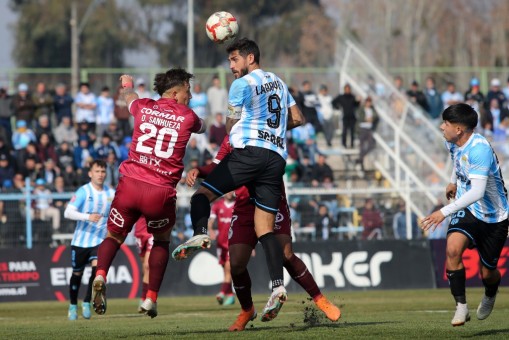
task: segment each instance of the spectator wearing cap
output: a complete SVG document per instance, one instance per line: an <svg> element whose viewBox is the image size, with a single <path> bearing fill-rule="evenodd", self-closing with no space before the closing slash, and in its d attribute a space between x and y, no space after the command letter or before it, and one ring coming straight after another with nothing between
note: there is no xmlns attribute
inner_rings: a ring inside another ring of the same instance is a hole
<svg viewBox="0 0 509 340"><path fill-rule="evenodd" d="M36 138L35 134L32 130L27 127L27 122L23 120L18 120L16 123L16 129L12 137L12 145L15 150L19 150L25 148L29 142L36 142Z"/></svg>
<svg viewBox="0 0 509 340"><path fill-rule="evenodd" d="M72 126L72 122L71 118L67 116L63 116L59 124L53 131L53 135L57 143L61 144L65 142L71 144L69 145L74 145L78 140L78 135L76 129Z"/></svg>
<svg viewBox="0 0 509 340"><path fill-rule="evenodd" d="M96 132L97 136L102 136L107 129L110 123L114 118L114 102L110 95L110 88L106 86L102 88L100 95L97 99L96 118Z"/></svg>
<svg viewBox="0 0 509 340"><path fill-rule="evenodd" d="M146 86L145 80L142 78L138 78L136 81L136 89L135 91L138 95L139 99L147 98L151 98L151 95L149 91L147 91Z"/></svg>
<svg viewBox="0 0 509 340"><path fill-rule="evenodd" d="M464 100L463 95L456 90L456 87L454 82L448 82L446 91L442 93L442 97L443 107L444 110L451 105L457 104L463 102Z"/></svg>
<svg viewBox="0 0 509 340"><path fill-rule="evenodd" d="M10 141L12 137L11 116L13 115L12 104L12 98L8 94L6 88L0 87L0 124L4 129L6 134L5 138Z"/></svg>
<svg viewBox="0 0 509 340"><path fill-rule="evenodd" d="M479 114L480 113L484 103L485 99L483 94L480 90L480 84L478 79L474 77L470 80L469 86L470 85L468 90L465 94L465 102L474 108L478 113Z"/></svg>
<svg viewBox="0 0 509 340"><path fill-rule="evenodd" d="M52 224L52 230L57 231L60 227L60 211L52 205L52 198L51 191L45 187L46 183L44 179L38 178L35 182L35 188L33 194L36 196L35 201L35 209L32 209L32 216L35 218L39 218L44 221L51 220Z"/></svg>
<svg viewBox="0 0 509 340"><path fill-rule="evenodd" d="M12 102L12 106L14 111L14 115L17 121L22 120L30 127L32 126L32 122L34 113L34 105L32 99L28 94L28 85L24 83L18 84L18 90L17 94L13 96Z"/></svg>
<svg viewBox="0 0 509 340"><path fill-rule="evenodd" d="M37 121L40 116L45 115L48 117L51 117L53 113L54 103L54 98L50 93L46 91L46 86L44 82L38 82L35 91L32 95L32 99L35 108L34 113L34 117Z"/></svg>
<svg viewBox="0 0 509 340"><path fill-rule="evenodd" d="M39 141L37 144L37 153L39 160L43 163L50 159L56 164L57 160L57 156L55 148L51 143L49 134L46 133L42 133L40 137Z"/></svg>
<svg viewBox="0 0 509 340"><path fill-rule="evenodd" d="M60 83L55 86L55 95L53 100L54 106L54 110L56 117L58 126L61 122L63 117L69 117L72 124L73 116L72 107L74 100L71 95L67 92L67 88L65 84Z"/></svg>
<svg viewBox="0 0 509 340"><path fill-rule="evenodd" d="M501 89L501 84L499 79L497 78L493 78L490 82L490 88L487 94L485 102L485 108L488 110L491 104L491 100L495 98L498 102L498 107L500 108L504 107L504 104L506 100L506 98L504 94Z"/></svg>
<svg viewBox="0 0 509 340"><path fill-rule="evenodd" d="M12 187L12 182L15 172L14 168L11 163L9 155L4 153L0 153L0 184L2 188L6 188L6 183L10 182Z"/></svg>
<svg viewBox="0 0 509 340"><path fill-rule="evenodd" d="M435 80L431 77L426 78L426 87L424 91L425 96L429 107L428 112L429 116L434 120L439 120L443 107L442 99L440 94L437 90L435 86Z"/></svg>
<svg viewBox="0 0 509 340"><path fill-rule="evenodd" d="M412 103L417 105L425 111L427 112L429 110L429 106L426 97L423 92L419 89L419 85L417 81L413 80L410 87L407 91L406 94L408 98Z"/></svg>
<svg viewBox="0 0 509 340"><path fill-rule="evenodd" d="M97 105L96 100L95 94L90 91L90 85L84 82L80 84L79 91L76 95L75 99L76 109L76 121L80 122L84 121L88 122L91 130L95 132L95 127L96 119L95 110Z"/></svg>

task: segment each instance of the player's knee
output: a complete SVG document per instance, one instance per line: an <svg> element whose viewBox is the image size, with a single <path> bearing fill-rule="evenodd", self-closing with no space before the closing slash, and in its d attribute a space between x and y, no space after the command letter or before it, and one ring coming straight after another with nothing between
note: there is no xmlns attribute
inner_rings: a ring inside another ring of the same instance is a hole
<svg viewBox="0 0 509 340"><path fill-rule="evenodd" d="M107 237L111 238L118 242L120 244L122 244L124 241L126 237L126 235L121 234L113 232L109 230L108 229Z"/></svg>
<svg viewBox="0 0 509 340"><path fill-rule="evenodd" d="M460 248L452 247L447 247L446 250L446 257L448 261L452 263L461 262L462 255L462 251Z"/></svg>
<svg viewBox="0 0 509 340"><path fill-rule="evenodd" d="M202 186L195 192L191 198L191 202L192 204L194 200L198 200L203 201L206 199L208 203L210 203L216 199L218 195L216 195L208 189Z"/></svg>

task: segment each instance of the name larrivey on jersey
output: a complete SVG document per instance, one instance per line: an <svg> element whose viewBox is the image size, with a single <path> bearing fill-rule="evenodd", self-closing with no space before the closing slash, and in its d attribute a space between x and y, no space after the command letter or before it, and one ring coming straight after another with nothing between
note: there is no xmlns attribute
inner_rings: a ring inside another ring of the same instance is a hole
<svg viewBox="0 0 509 340"><path fill-rule="evenodd" d="M256 95L260 95L274 90L276 89L278 90L282 90L283 88L283 86L280 81L276 80L276 81L269 82L256 87L255 86L256 94Z"/></svg>

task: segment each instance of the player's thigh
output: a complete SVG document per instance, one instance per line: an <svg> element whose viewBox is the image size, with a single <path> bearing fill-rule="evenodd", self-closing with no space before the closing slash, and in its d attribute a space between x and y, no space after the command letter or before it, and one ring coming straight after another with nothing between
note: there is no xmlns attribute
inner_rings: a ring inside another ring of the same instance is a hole
<svg viewBox="0 0 509 340"><path fill-rule="evenodd" d="M138 220L141 215L139 208L139 192L137 192L137 181L128 178L122 177L119 181L114 198L112 202L107 223L107 227L110 232L121 235L125 237L128 235L136 221Z"/></svg>
<svg viewBox="0 0 509 340"><path fill-rule="evenodd" d="M256 206L261 209L275 214L278 210L280 203L282 193L283 177L286 164L285 160L280 156L277 153L266 150L268 152L267 157L266 168L256 178L250 189L250 193L254 193L254 197Z"/></svg>
<svg viewBox="0 0 509 340"><path fill-rule="evenodd" d="M481 229L476 240L476 244L480 258L482 266L490 270L494 270L497 268L498 260L507 239L508 227L508 220L497 223L485 223L479 228Z"/></svg>
<svg viewBox="0 0 509 340"><path fill-rule="evenodd" d="M148 232L154 235L162 235L172 231L176 218L176 199L175 192L168 188L157 188L149 199L143 202L143 206L141 208L142 212L146 219Z"/></svg>

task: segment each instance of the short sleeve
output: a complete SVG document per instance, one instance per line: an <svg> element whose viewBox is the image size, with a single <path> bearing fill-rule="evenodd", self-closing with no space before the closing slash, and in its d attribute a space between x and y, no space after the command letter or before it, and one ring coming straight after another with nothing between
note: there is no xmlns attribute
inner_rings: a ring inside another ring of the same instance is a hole
<svg viewBox="0 0 509 340"><path fill-rule="evenodd" d="M77 190L77 191L73 196L70 201L69 204L75 207L79 210L84 204L86 200L86 193L83 187L82 187Z"/></svg>

